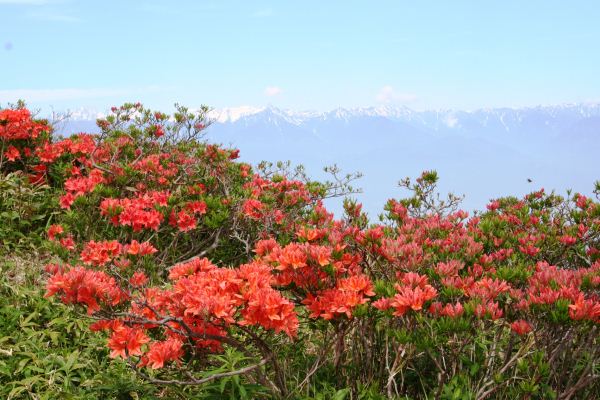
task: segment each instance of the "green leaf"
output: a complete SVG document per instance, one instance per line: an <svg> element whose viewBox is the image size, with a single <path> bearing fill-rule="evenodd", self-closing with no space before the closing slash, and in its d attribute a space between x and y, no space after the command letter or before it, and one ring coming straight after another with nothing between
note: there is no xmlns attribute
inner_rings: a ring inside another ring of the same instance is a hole
<svg viewBox="0 0 600 400"><path fill-rule="evenodd" d="M346 388L337 391L332 398L332 400L345 400L346 398L350 392L350 388Z"/></svg>

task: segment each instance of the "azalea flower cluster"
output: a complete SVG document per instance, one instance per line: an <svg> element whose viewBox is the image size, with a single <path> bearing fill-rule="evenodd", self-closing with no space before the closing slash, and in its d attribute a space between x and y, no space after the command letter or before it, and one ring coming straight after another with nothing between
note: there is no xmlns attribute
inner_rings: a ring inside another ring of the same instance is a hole
<svg viewBox="0 0 600 400"><path fill-rule="evenodd" d="M343 235L350 233L334 229L304 229L297 233L298 237L308 238L303 243L291 243L282 247L273 239L265 240L258 242L255 250L258 260L268 265L273 269L277 286L294 294L301 303L307 306L311 317L329 320L339 317L352 318L352 313L357 306L367 303L370 297L375 295L372 282L362 271L360 265L361 259L360 255L347 250Z"/></svg>
<svg viewBox="0 0 600 400"><path fill-rule="evenodd" d="M52 129L45 121L38 121L33 118L29 110L25 108L19 108L15 109L0 109L0 170L3 171L7 168L11 171L17 165L25 165L25 171L28 175L30 182L35 183L42 183L44 179L46 171L46 166L36 157L38 150L46 144L50 133Z"/></svg>
<svg viewBox="0 0 600 400"><path fill-rule="evenodd" d="M315 196L303 182L295 180L289 180L285 177L279 177L276 179L266 179L256 174L253 178L242 187L250 193L242 204L242 211L245 216L252 220L270 220L279 225L286 227L293 224L295 215L290 215L284 210L294 207L301 209L305 206L311 204Z"/></svg>
<svg viewBox="0 0 600 400"><path fill-rule="evenodd" d="M130 261L156 253L156 249L147 242L141 243L134 241L125 246L115 241L91 242L87 243L79 258L83 264L101 268L96 270L81 266L51 265L46 268L52 275L48 280L46 297L58 295L64 303L85 305L89 314L109 316L115 307L119 307L119 317L101 320L92 326L92 330L106 330L110 332L108 343L112 358L138 356L139 365L161 368L169 361L178 360L187 351L220 351L223 342L228 342L228 331L232 326L249 327L256 326L294 337L298 329L298 320L294 305L270 284L273 280L270 266L255 262L234 269L217 267L205 258L197 258L173 266L169 272L170 287L165 288L149 287L146 275L135 268L136 263ZM119 272L116 278L110 274L111 268L116 268ZM194 349L184 346L190 339L194 343ZM129 280L121 279L129 274Z"/></svg>
<svg viewBox="0 0 600 400"><path fill-rule="evenodd" d="M500 203L495 201L488 205L488 214L468 219L466 213L459 212L444 216L438 214L421 217L410 217L405 206L395 201L388 203L393 230L386 234L381 227L372 228L357 236L357 240L368 246L373 255L395 269L394 296L377 299L373 305L381 310L393 309L393 316L404 316L409 311L417 312L427 310L432 316L456 318L465 315L494 320L506 317L522 316L537 320L546 316L553 306L560 307L560 300L567 302L571 319L599 322L600 297L596 294L600 283L600 261L584 258L596 253L597 236L583 236L592 229L597 232L600 220L596 206L578 196L577 201L584 211L574 211L580 224L574 226L550 215L551 209L532 208L543 196L543 191L534 194L527 199L500 209ZM552 254L556 250L545 243L553 243L563 254L576 253L562 259L577 262L560 267L535 259ZM523 335L534 328L526 320L520 319L517 325L511 324L512 330ZM577 240L582 240L582 249L575 249L572 240L565 241L563 231L574 229ZM488 231L491 224L501 224L503 229ZM587 266L576 266L582 259L586 262Z"/></svg>
<svg viewBox="0 0 600 400"><path fill-rule="evenodd" d="M164 219L163 213L159 211L161 207L166 207L170 195L168 191L163 192L146 192L134 198L105 198L100 204L101 215L109 218L110 222L116 226L131 226L134 232L138 232L144 229L148 229L157 230Z"/></svg>
<svg viewBox="0 0 600 400"><path fill-rule="evenodd" d="M92 314L98 311L103 307L107 306L111 307L119 304L126 300L128 296L126 292L120 288L116 279L105 272L88 269L82 266L68 267L67 268L50 264L45 270L53 275L49 278L46 287L46 298L55 295L60 295L61 300L67 304L84 304L87 308L88 314Z"/></svg>
<svg viewBox="0 0 600 400"><path fill-rule="evenodd" d="M47 132L49 128L46 123L34 121L29 110L25 108L20 108L16 109L4 109L0 110L0 137L4 140L26 140L38 138L43 132Z"/></svg>
<svg viewBox="0 0 600 400"><path fill-rule="evenodd" d="M284 332L291 337L295 336L298 328L298 323L293 304L278 291L273 288L271 270L268 266L257 262L242 265L235 269L215 267L206 259L197 259L174 266L168 277L174 282L173 290L168 293L170 302L167 312L176 309L181 311L181 318L194 320L200 317L206 324L208 319L213 319L212 326L224 327L228 324L236 323L242 326L258 325L276 332Z"/></svg>

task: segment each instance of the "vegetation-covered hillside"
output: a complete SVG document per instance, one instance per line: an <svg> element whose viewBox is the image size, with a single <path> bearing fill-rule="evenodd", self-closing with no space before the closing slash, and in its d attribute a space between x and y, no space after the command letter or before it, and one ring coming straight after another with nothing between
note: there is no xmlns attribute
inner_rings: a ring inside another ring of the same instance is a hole
<svg viewBox="0 0 600 400"><path fill-rule="evenodd" d="M437 173L430 171L400 183L412 192L412 197L389 201L378 222L369 221L356 202L344 199L345 216L338 220L322 206L323 199L351 194L352 176L339 177L335 170L331 182L315 182L284 164L255 167L237 161L238 151L203 141L207 108L194 113L180 106L173 115L150 111L139 104L124 104L98 123L100 135L80 133L69 138L55 138L48 122L34 119L22 103L0 111L0 269L0 398L233 399L588 399L600 397L600 203L577 193L563 197L540 190L520 199L507 197L491 201L486 209L469 217L454 196L440 198L436 191Z"/></svg>

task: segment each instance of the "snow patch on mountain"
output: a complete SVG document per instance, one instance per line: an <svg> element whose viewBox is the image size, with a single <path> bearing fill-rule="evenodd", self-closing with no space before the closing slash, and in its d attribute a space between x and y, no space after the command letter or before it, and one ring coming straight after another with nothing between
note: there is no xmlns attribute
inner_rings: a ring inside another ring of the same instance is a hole
<svg viewBox="0 0 600 400"><path fill-rule="evenodd" d="M212 120L219 123L232 123L237 121L241 118L256 114L266 109L263 107L241 106L241 107L226 108L213 110L208 113L208 117Z"/></svg>

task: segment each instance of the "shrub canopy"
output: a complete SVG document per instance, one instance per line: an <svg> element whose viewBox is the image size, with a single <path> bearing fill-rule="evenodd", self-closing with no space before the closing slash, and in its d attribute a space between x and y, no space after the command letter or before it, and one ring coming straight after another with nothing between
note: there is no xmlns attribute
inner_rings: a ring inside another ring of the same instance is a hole
<svg viewBox="0 0 600 400"><path fill-rule="evenodd" d="M0 110L1 174L30 182L27 186L51 192L54 210L43 222L51 249L62 260L47 265L46 295L85 310L92 330L105 332L110 357L126 361L142 378L158 385L191 385L210 393L210 384L238 377L233 387L222 384L218 390L251 391L255 397L298 397L316 395L316 390L341 396L351 392L360 398L404 396L446 398L536 398L586 396L600 391L598 327L600 320L600 204L578 193L564 197L541 190L519 199L508 197L489 202L487 209L472 216L459 209L456 196L441 203L435 192L437 173L426 171L414 182L403 180L414 196L388 202L379 223L371 223L356 202L345 199L345 214L338 220L325 209L321 200L348 190L347 181L321 184L276 168L256 169L237 160L239 151L203 142L207 108L194 112L179 106L173 115L150 111L139 104L126 104L99 121L100 135L80 134L57 140L46 122L34 120L26 108Z"/></svg>

